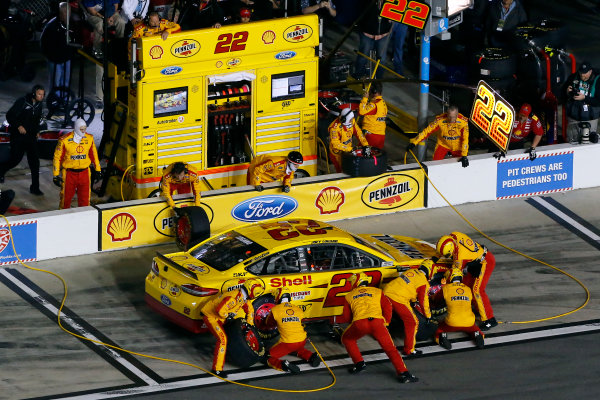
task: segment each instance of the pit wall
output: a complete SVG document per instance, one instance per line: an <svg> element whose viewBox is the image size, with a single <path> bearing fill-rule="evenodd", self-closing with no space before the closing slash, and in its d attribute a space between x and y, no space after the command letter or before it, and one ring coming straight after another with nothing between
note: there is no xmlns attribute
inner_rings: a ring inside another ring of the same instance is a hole
<svg viewBox="0 0 600 400"><path fill-rule="evenodd" d="M415 164L396 167L382 175L374 177L351 178L343 174L337 174L296 180L290 194L282 193L278 183L266 184L263 192L257 192L248 186L204 192L201 203L210 218L212 232L239 225L271 218L298 217L327 221L446 206L446 202L428 182L423 171ZM155 198L19 216L8 217L19 257L25 261L41 260L170 242L174 239L174 214L161 199ZM576 189L600 186L600 144L573 146L565 144L539 148L537 160L531 161L522 150L509 152L506 158L498 161L489 154L469 156L470 165L467 169L454 159L426 163L426 171L432 182L453 205L459 204L531 196ZM16 263L9 234L5 223L0 220L0 265ZM188 197L175 195L178 205L192 204Z"/></svg>

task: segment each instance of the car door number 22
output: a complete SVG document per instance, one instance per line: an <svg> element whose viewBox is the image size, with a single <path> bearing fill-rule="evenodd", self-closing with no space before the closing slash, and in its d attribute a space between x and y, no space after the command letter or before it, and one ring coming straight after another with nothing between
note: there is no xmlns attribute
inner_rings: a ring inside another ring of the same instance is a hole
<svg viewBox="0 0 600 400"><path fill-rule="evenodd" d="M341 286L332 287L328 292L324 301L323 307L335 307L344 305L344 296L353 289L349 280L349 278L355 273L351 272L346 273L342 273L334 275L331 280L330 285L337 285L344 281L345 283ZM378 287L381 281L382 275L381 271L376 270L360 272L372 278L369 286Z"/></svg>

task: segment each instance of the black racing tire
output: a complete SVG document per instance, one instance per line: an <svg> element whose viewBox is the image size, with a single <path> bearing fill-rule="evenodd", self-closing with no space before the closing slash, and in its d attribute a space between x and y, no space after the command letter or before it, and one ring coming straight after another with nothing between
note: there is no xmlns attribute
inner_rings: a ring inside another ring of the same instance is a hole
<svg viewBox="0 0 600 400"><path fill-rule="evenodd" d="M562 48L566 45L567 31L566 25L563 22L555 20L543 20L536 26L534 31L529 40L536 46L542 49L546 47L557 48Z"/></svg>
<svg viewBox="0 0 600 400"><path fill-rule="evenodd" d="M191 206L187 207L182 207L178 209L183 214L176 219L176 243L179 248L184 251L188 251L192 247L204 240L210 237L210 222L205 210L201 207L195 206Z"/></svg>
<svg viewBox="0 0 600 400"><path fill-rule="evenodd" d="M416 341L425 341L433 339L434 334L437 329L438 324L434 322L427 323L426 319L420 312L415 312L416 315L419 322L418 331L417 330Z"/></svg>
<svg viewBox="0 0 600 400"><path fill-rule="evenodd" d="M363 157L358 155L354 155L352 152L346 152L342 153L342 171L348 175L355 177L359 177L374 176L382 174L387 171L387 153L383 150L372 147L372 157Z"/></svg>
<svg viewBox="0 0 600 400"><path fill-rule="evenodd" d="M513 76L516 72L516 57L514 53L508 50L500 48L486 48L481 53L477 61L479 65L479 74L482 79L487 81L489 79L501 79Z"/></svg>
<svg viewBox="0 0 600 400"><path fill-rule="evenodd" d="M266 351L263 341L260 337L257 329L253 326L246 324L243 319L235 319L225 325L224 329L227 336L227 353L226 357L227 361L235 365L240 368L248 368L258 362L265 355Z"/></svg>
<svg viewBox="0 0 600 400"><path fill-rule="evenodd" d="M299 169L295 171L294 175L294 179L305 178L305 177L309 177L310 175L309 173L302 169Z"/></svg>
<svg viewBox="0 0 600 400"><path fill-rule="evenodd" d="M279 334L277 326L270 326L265 323L272 307L276 305L274 297L268 293L268 295L264 295L254 300L252 304L255 312L254 319L254 324L257 329L258 333L263 340L269 340L278 336Z"/></svg>

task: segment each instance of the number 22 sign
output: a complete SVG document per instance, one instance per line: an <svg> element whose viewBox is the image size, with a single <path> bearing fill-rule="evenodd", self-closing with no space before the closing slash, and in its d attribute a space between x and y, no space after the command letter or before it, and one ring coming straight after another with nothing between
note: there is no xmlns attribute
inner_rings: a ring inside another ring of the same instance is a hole
<svg viewBox="0 0 600 400"><path fill-rule="evenodd" d="M380 15L382 17L414 27L418 29L423 29L430 13L430 6L420 1L410 0L387 0L383 5Z"/></svg>
<svg viewBox="0 0 600 400"><path fill-rule="evenodd" d="M488 136L490 140L504 152L508 150L509 143L515 116L515 111L512 105L504 99L497 93L484 81L480 81L476 90L476 96L473 105L470 118L472 123L484 133Z"/></svg>

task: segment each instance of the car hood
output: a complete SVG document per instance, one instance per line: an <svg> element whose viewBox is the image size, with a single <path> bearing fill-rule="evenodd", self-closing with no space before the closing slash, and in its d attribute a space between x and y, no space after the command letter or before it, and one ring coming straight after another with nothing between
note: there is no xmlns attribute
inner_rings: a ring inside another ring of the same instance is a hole
<svg viewBox="0 0 600 400"><path fill-rule="evenodd" d="M434 256L440 257L435 248L431 243L418 239L396 235L372 234L362 234L357 236L359 236L375 246L379 247L392 256L399 264L410 265L414 263L420 264L421 260L425 258L430 258Z"/></svg>

